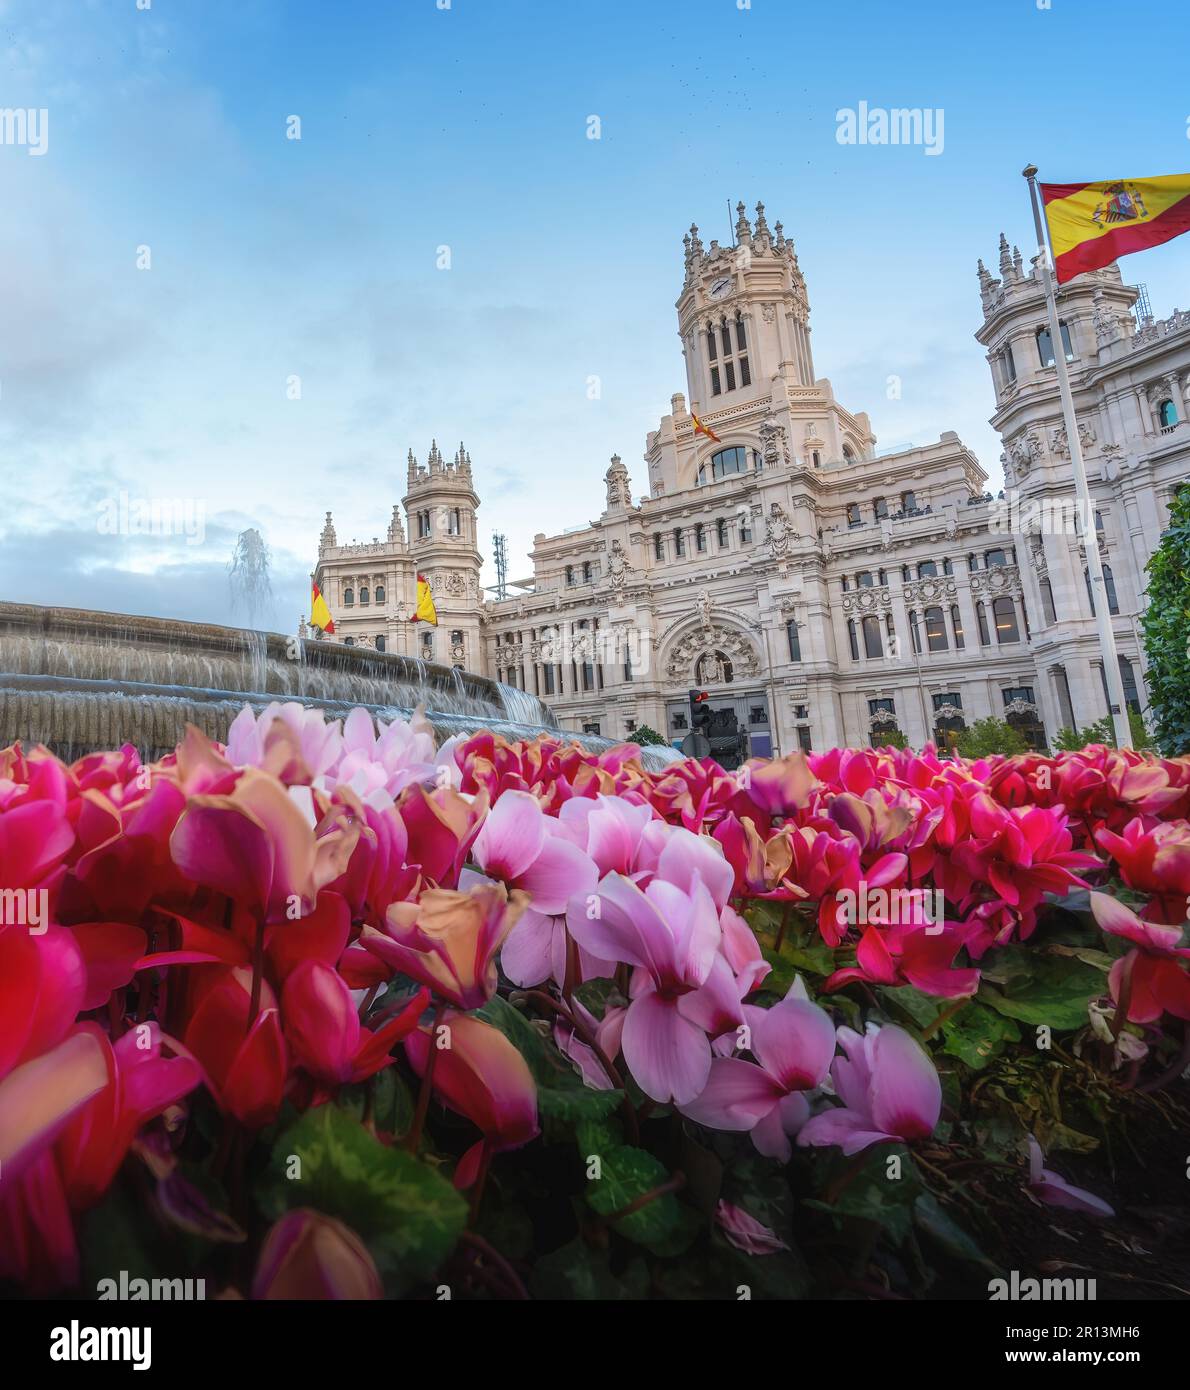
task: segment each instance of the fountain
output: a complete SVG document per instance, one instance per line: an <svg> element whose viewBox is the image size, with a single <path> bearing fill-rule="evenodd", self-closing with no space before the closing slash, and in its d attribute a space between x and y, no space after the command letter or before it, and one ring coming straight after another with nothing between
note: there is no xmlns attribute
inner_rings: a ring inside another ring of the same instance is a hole
<svg viewBox="0 0 1190 1390"><path fill-rule="evenodd" d="M132 743L144 758L155 758L175 748L188 723L223 742L231 721L246 704L259 710L273 700L297 701L337 719L359 704L381 719L407 718L420 703L440 738L487 728L514 740L551 732L593 751L615 746L612 740L560 730L552 710L535 696L480 675L414 658L315 640L178 620L0 602L0 748L18 739L28 746L42 742L68 761L95 750ZM642 764L657 770L680 756L670 748L642 748Z"/></svg>

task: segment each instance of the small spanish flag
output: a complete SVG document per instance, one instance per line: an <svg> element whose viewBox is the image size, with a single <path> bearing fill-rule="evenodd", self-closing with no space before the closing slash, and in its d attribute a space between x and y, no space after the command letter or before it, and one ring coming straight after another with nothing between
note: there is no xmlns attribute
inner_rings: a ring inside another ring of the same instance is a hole
<svg viewBox="0 0 1190 1390"><path fill-rule="evenodd" d="M317 584L312 582L311 609L310 621L312 626L332 635L335 633L335 626L328 606Z"/></svg>
<svg viewBox="0 0 1190 1390"><path fill-rule="evenodd" d="M697 415L691 412L691 417L694 423L694 431L695 435L702 434L714 442L722 442L709 426L704 425Z"/></svg>
<svg viewBox="0 0 1190 1390"><path fill-rule="evenodd" d="M1190 173L1139 179L1125 179L1096 183L1040 184L1059 285L1080 274L1107 266L1119 257L1158 245L1190 230Z"/></svg>
<svg viewBox="0 0 1190 1390"><path fill-rule="evenodd" d="M409 620L413 622L424 621L433 626L437 626L437 616L429 582L424 575L417 574L417 589L416 610Z"/></svg>

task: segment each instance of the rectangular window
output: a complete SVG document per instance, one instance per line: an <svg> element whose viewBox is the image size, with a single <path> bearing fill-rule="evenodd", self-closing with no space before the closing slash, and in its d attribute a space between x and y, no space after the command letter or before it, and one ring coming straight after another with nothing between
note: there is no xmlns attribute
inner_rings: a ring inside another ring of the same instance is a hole
<svg viewBox="0 0 1190 1390"><path fill-rule="evenodd" d="M800 749L806 752L812 751L811 732L809 726L803 725L797 726L797 736Z"/></svg>
<svg viewBox="0 0 1190 1390"><path fill-rule="evenodd" d="M717 536L719 548L725 550L728 546L727 523L721 518L717 523Z"/></svg>
<svg viewBox="0 0 1190 1390"><path fill-rule="evenodd" d="M716 340L713 328L707 330L708 350L709 358L713 363L717 358Z"/></svg>
<svg viewBox="0 0 1190 1390"><path fill-rule="evenodd" d="M661 533L654 533L654 553L657 560L664 560L664 543Z"/></svg>
<svg viewBox="0 0 1190 1390"><path fill-rule="evenodd" d="M729 360L724 364L726 376L726 389L729 391L734 390L736 385L734 363Z"/></svg>
<svg viewBox="0 0 1190 1390"><path fill-rule="evenodd" d="M750 386L750 371L747 357L740 357L739 362L741 385L745 387Z"/></svg>
<svg viewBox="0 0 1190 1390"><path fill-rule="evenodd" d="M721 333L723 353L724 357L730 356L732 352L730 333L730 327L728 323L724 322L721 327Z"/></svg>
<svg viewBox="0 0 1190 1390"><path fill-rule="evenodd" d="M796 621L789 621L787 625L787 632L790 660L794 662L800 662L802 658L800 643L799 626Z"/></svg>
<svg viewBox="0 0 1190 1390"><path fill-rule="evenodd" d="M887 519L889 514L887 500L883 497L879 497L874 500L874 513L877 520Z"/></svg>
<svg viewBox="0 0 1190 1390"><path fill-rule="evenodd" d="M742 353L746 351L747 347L744 322L742 318L737 317L736 323L737 351Z"/></svg>
<svg viewBox="0 0 1190 1390"><path fill-rule="evenodd" d="M683 531L679 528L675 528L673 533L675 557L684 557L685 553L685 544Z"/></svg>
<svg viewBox="0 0 1190 1390"><path fill-rule="evenodd" d="M697 524L695 530L695 538L696 550L701 553L707 551L707 544L706 540L705 529L702 524Z"/></svg>
<svg viewBox="0 0 1190 1390"><path fill-rule="evenodd" d="M711 372L712 394L715 395L721 394L720 378L718 367L712 367Z"/></svg>
<svg viewBox="0 0 1190 1390"><path fill-rule="evenodd" d="M895 713L895 708L893 699L889 698L880 698L868 700L869 715L874 715L882 712Z"/></svg>
<svg viewBox="0 0 1190 1390"><path fill-rule="evenodd" d="M555 672L553 664L547 664L543 667L545 694L551 695L555 693Z"/></svg>
<svg viewBox="0 0 1190 1390"><path fill-rule="evenodd" d="M957 692L945 692L940 694L936 694L932 696L934 710L937 711L946 705L950 705L957 709L962 709L962 704L961 695Z"/></svg>

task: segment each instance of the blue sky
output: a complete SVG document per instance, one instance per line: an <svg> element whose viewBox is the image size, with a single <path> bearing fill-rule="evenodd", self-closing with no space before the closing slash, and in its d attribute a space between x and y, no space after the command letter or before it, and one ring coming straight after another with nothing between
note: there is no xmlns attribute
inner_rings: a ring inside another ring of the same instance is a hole
<svg viewBox="0 0 1190 1390"><path fill-rule="evenodd" d="M82 0L0 0L0 107L49 111L46 154L0 143L0 597L233 622L226 569L238 531L259 526L274 555L274 627L291 631L303 606L324 510L333 508L340 540L380 535L403 488L406 451L468 444L482 498L481 533L508 532L512 575L527 575L531 538L598 515L608 457L618 451L644 491L643 440L684 382L673 305L681 285L683 230L729 240L726 203L762 201L795 241L810 291L815 365L849 409L868 409L882 450L958 431L996 477L999 446L985 420L993 404L977 328L976 257L993 268L1001 228L1028 254L1031 222L1021 168L1031 159L1055 182L1190 170L1190 109L1183 83L1158 81L1145 50L1184 51L1190 30L1185 0L1139 0L1125 11L1105 0L989 0L801 6L779 0L594 0L340 0ZM859 104L942 108L944 151L838 145L835 112ZM96 517L120 494L201 504L206 531L194 537L105 534ZM1126 278L1145 282L1159 317L1190 302L1190 237L1122 262ZM889 374L903 378L902 400L885 399ZM291 115L301 117L301 141L285 139ZM601 118L602 139L587 139L588 116ZM301 400L286 398L290 377L301 377Z"/></svg>

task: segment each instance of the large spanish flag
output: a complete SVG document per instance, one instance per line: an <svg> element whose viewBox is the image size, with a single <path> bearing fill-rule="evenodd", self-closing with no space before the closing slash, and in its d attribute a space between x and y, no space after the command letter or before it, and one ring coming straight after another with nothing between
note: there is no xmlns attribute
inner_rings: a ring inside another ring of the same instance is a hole
<svg viewBox="0 0 1190 1390"><path fill-rule="evenodd" d="M1119 257L1161 244L1190 230L1190 173L1149 178L1078 184L1040 184L1059 285L1082 273L1109 265Z"/></svg>
<svg viewBox="0 0 1190 1390"><path fill-rule="evenodd" d="M310 625L332 635L335 631L334 623L329 608L317 584L312 582L311 609Z"/></svg>
<svg viewBox="0 0 1190 1390"><path fill-rule="evenodd" d="M429 582L423 575L419 574L417 578L417 587L416 610L409 620L413 622L424 621L437 627L437 616Z"/></svg>

